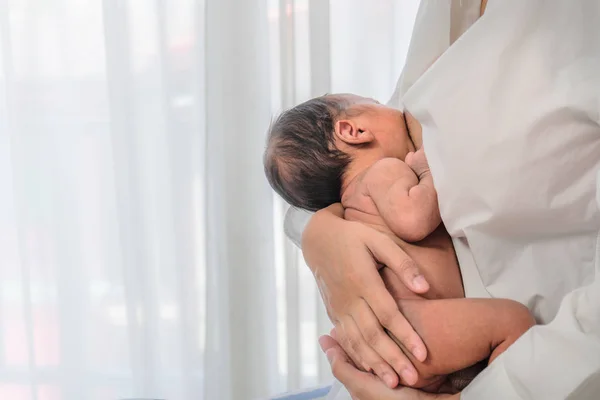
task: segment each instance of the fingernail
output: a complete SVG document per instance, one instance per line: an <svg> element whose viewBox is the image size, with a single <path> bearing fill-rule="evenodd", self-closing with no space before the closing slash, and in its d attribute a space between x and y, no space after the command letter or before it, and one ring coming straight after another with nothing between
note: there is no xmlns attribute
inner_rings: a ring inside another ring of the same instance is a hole
<svg viewBox="0 0 600 400"><path fill-rule="evenodd" d="M425 361L426 357L426 353L423 349L422 347L416 346L411 349L411 353L413 354L416 359L422 362Z"/></svg>
<svg viewBox="0 0 600 400"><path fill-rule="evenodd" d="M383 378L384 381L389 388L394 388L396 383L395 379L394 378L391 374L387 373L384 373Z"/></svg>
<svg viewBox="0 0 600 400"><path fill-rule="evenodd" d="M423 275L418 275L413 278L413 285L416 290L420 291L424 291L428 290L429 286Z"/></svg>
<svg viewBox="0 0 600 400"><path fill-rule="evenodd" d="M417 379L416 373L412 370L407 368L403 370L402 370L400 374L402 378L408 385L412 385L416 383Z"/></svg>

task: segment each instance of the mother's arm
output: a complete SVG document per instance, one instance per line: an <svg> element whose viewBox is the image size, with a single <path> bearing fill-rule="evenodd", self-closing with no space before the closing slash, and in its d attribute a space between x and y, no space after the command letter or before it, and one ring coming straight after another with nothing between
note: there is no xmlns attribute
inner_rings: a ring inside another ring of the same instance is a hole
<svg viewBox="0 0 600 400"><path fill-rule="evenodd" d="M396 387L399 374L404 382L411 384L417 382L417 374L411 362L383 330L382 325L390 332L414 355L414 359L426 360L426 349L418 335L400 312L396 303L386 288L378 272L378 263L389 267L405 285L416 293L424 293L430 288L416 265L389 237L360 223L347 221L342 218L343 212L341 205L336 204L314 214L304 231L302 242L303 254L316 279L329 316L336 328L337 337L341 345L357 365L366 370L372 370L391 387Z"/></svg>

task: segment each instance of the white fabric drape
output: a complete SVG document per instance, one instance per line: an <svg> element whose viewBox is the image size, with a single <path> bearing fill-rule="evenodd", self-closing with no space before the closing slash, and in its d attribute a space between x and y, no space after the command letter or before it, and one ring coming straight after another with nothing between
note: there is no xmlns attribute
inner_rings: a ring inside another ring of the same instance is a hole
<svg viewBox="0 0 600 400"><path fill-rule="evenodd" d="M264 178L261 165L266 130L273 112L326 92L351 91L387 100L403 63L417 1L316 0L2 0L0 10L0 398L15 400L100 400L133 397L221 400L263 398L274 393L324 383L331 377L315 339L329 329L312 277L282 232L283 203L273 195Z"/></svg>

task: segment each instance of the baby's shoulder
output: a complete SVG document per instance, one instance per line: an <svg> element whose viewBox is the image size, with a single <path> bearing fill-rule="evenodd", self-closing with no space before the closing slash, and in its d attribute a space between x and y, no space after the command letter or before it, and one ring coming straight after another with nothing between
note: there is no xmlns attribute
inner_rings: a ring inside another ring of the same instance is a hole
<svg viewBox="0 0 600 400"><path fill-rule="evenodd" d="M384 158L374 163L365 173L365 180L379 180L399 177L408 173L411 174L413 173L409 166L401 160L396 158Z"/></svg>

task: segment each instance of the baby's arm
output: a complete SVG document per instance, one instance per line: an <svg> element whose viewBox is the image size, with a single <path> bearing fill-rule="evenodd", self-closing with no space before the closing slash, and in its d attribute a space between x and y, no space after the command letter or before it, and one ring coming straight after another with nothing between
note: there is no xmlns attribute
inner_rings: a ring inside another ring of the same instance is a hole
<svg viewBox="0 0 600 400"><path fill-rule="evenodd" d="M430 300L411 299L398 301L399 309L422 338L428 349L428 358L422 363L413 358L410 352L403 348L404 352L410 359L418 371L419 379L415 387L425 387L441 382L440 378L451 373L461 370L488 358L490 363L536 323L528 309L518 302L504 299L452 299Z"/></svg>
<svg viewBox="0 0 600 400"><path fill-rule="evenodd" d="M435 230L441 222L437 197L432 178L427 166L423 155L423 162L414 163L421 169L419 178L410 166L397 158L385 158L374 164L363 178L367 189L367 195L371 197L380 215L393 232L402 239L411 242L422 240ZM413 155L413 159L420 160L420 157Z"/></svg>

